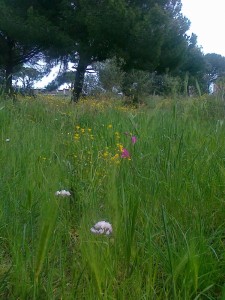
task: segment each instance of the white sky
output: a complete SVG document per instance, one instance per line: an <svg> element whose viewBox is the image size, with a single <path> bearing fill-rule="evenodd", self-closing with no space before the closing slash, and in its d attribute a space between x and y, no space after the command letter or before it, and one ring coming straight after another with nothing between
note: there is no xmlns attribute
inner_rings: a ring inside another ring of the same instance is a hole
<svg viewBox="0 0 225 300"><path fill-rule="evenodd" d="M216 53L225 56L225 0L182 0L183 6L183 14L191 21L191 25L190 32L195 33L198 37L198 44L202 46L204 53Z"/></svg>
<svg viewBox="0 0 225 300"><path fill-rule="evenodd" d="M44 77L39 81L34 84L34 87L37 88L42 88L44 87L49 83L56 78L59 71L60 66L57 66L53 68L49 75Z"/></svg>

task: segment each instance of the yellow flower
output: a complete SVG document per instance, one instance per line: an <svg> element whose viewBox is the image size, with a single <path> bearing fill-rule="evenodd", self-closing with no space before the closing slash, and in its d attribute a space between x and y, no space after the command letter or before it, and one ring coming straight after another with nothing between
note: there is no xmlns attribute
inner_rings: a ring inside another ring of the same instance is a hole
<svg viewBox="0 0 225 300"><path fill-rule="evenodd" d="M120 143L118 143L116 144L119 151L122 152L123 148L124 148L122 144Z"/></svg>
<svg viewBox="0 0 225 300"><path fill-rule="evenodd" d="M77 124L76 129L79 130L80 128L79 124L78 126Z"/></svg>
<svg viewBox="0 0 225 300"><path fill-rule="evenodd" d="M103 158L107 158L109 156L109 152L107 151L103 153Z"/></svg>
<svg viewBox="0 0 225 300"><path fill-rule="evenodd" d="M119 158L119 154L118 153L114 155L111 159L111 160L115 160Z"/></svg>
<svg viewBox="0 0 225 300"><path fill-rule="evenodd" d="M115 132L115 137L117 140L120 139L120 135L119 132Z"/></svg>
<svg viewBox="0 0 225 300"><path fill-rule="evenodd" d="M84 133L85 133L85 129L83 128L81 128L81 132Z"/></svg>
<svg viewBox="0 0 225 300"><path fill-rule="evenodd" d="M112 124L109 124L108 127L110 129L113 127Z"/></svg>
<svg viewBox="0 0 225 300"><path fill-rule="evenodd" d="M120 157L118 153L116 154L112 157L111 156L111 161L116 164L119 164L120 162L119 157Z"/></svg>
<svg viewBox="0 0 225 300"><path fill-rule="evenodd" d="M75 141L76 140L79 140L80 138L79 134L76 133L74 136Z"/></svg>
<svg viewBox="0 0 225 300"><path fill-rule="evenodd" d="M88 132L91 132L93 130L90 128L88 128Z"/></svg>

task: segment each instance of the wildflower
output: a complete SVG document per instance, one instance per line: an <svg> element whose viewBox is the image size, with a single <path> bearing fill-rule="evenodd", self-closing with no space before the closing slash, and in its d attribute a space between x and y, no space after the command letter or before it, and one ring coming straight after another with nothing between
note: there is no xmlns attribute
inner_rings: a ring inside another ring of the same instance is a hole
<svg viewBox="0 0 225 300"><path fill-rule="evenodd" d="M127 149L123 148L122 151L121 158L126 158L130 159L130 155Z"/></svg>
<svg viewBox="0 0 225 300"><path fill-rule="evenodd" d="M8 138L4 141L9 142L11 140Z"/></svg>
<svg viewBox="0 0 225 300"><path fill-rule="evenodd" d="M120 135L119 132L115 132L115 137L116 139L120 139Z"/></svg>
<svg viewBox="0 0 225 300"><path fill-rule="evenodd" d="M119 154L118 153L114 155L111 159L111 160L115 160L119 158Z"/></svg>
<svg viewBox="0 0 225 300"><path fill-rule="evenodd" d="M111 234L113 230L112 229L112 225L109 223L105 221L100 221L98 222L90 229L92 233L97 234L102 234L109 235Z"/></svg>
<svg viewBox="0 0 225 300"><path fill-rule="evenodd" d="M137 137L136 136L132 136L131 139L132 144L134 145L137 141Z"/></svg>
<svg viewBox="0 0 225 300"><path fill-rule="evenodd" d="M80 138L79 134L76 133L74 136L75 141L76 140L79 140Z"/></svg>
<svg viewBox="0 0 225 300"><path fill-rule="evenodd" d="M54 194L57 196L59 196L66 197L71 196L71 193L70 192L65 190L60 190L62 191L58 191Z"/></svg>
<svg viewBox="0 0 225 300"><path fill-rule="evenodd" d="M109 124L108 127L109 129L113 127L112 124Z"/></svg>
<svg viewBox="0 0 225 300"><path fill-rule="evenodd" d="M109 156L109 152L107 151L106 150L103 154L103 158L107 158Z"/></svg>
<svg viewBox="0 0 225 300"><path fill-rule="evenodd" d="M122 152L123 150L123 145L120 143L115 144L117 145L119 151Z"/></svg>
<svg viewBox="0 0 225 300"><path fill-rule="evenodd" d="M111 161L116 164L119 164L120 162L119 158L119 154L118 153L116 154L112 157L111 156Z"/></svg>

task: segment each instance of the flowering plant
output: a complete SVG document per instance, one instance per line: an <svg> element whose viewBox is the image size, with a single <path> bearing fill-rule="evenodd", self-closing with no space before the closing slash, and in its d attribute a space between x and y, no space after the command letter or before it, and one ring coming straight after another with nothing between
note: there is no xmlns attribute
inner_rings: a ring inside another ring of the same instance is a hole
<svg viewBox="0 0 225 300"><path fill-rule="evenodd" d="M101 221L97 222L91 229L91 232L95 234L102 234L109 235L111 234L113 230L112 229L112 225L109 223L105 221Z"/></svg>
<svg viewBox="0 0 225 300"><path fill-rule="evenodd" d="M57 196L59 196L66 197L71 196L71 193L70 192L65 190L60 190L62 191L58 191L54 194Z"/></svg>

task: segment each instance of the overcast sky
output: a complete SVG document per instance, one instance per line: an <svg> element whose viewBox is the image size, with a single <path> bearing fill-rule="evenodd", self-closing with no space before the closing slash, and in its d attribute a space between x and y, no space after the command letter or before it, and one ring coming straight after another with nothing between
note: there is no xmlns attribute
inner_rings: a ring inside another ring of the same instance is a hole
<svg viewBox="0 0 225 300"><path fill-rule="evenodd" d="M194 32L198 37L198 44L202 46L204 53L216 53L225 56L225 0L182 0L183 6L183 13L191 22L191 32Z"/></svg>

